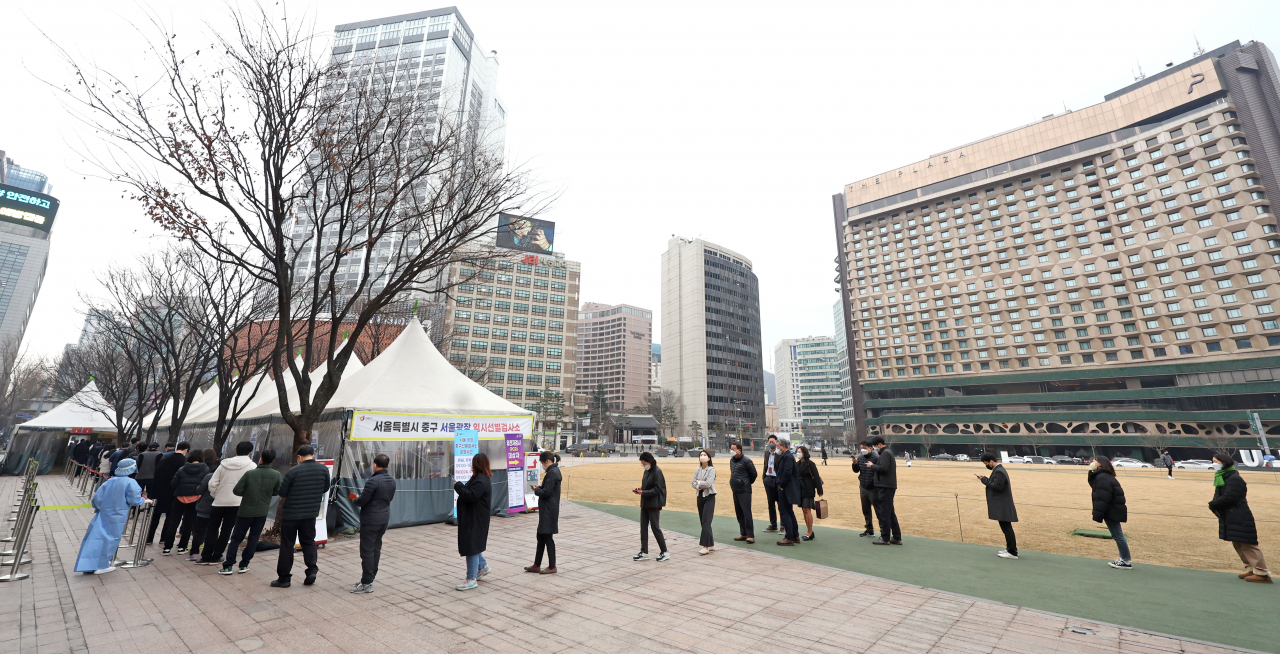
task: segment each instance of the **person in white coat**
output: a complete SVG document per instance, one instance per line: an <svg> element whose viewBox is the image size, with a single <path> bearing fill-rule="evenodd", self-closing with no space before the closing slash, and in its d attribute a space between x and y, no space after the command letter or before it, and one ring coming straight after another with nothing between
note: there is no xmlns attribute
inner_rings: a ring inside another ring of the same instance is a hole
<svg viewBox="0 0 1280 654"><path fill-rule="evenodd" d="M704 448L699 455L699 466L692 481L692 487L697 493L697 506L701 524L700 547L700 554L705 555L714 550L715 541L713 537L712 528L716 495L715 482L716 470L711 464L712 451Z"/></svg>

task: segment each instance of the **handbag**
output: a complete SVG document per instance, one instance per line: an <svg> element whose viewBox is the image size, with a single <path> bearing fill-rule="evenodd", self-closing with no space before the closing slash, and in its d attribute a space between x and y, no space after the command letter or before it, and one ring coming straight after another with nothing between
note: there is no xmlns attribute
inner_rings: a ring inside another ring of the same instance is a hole
<svg viewBox="0 0 1280 654"><path fill-rule="evenodd" d="M820 499L815 502L815 511L818 519L826 519L828 516L828 504L826 499Z"/></svg>

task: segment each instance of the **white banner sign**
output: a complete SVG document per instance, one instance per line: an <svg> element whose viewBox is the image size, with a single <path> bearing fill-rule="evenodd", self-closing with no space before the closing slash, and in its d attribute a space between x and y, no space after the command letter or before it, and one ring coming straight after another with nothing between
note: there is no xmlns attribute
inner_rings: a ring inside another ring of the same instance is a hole
<svg viewBox="0 0 1280 654"><path fill-rule="evenodd" d="M409 414L355 411L353 415L350 439L356 441L452 440L456 432L473 430L479 433L479 438L484 440L505 438L505 434L518 433L525 437L531 433L533 420L532 416L480 416L429 414Z"/></svg>

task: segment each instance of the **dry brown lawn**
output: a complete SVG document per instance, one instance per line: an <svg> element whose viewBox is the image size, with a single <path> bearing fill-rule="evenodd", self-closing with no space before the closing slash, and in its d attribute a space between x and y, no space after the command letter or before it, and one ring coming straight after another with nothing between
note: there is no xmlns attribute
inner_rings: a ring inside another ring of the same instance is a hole
<svg viewBox="0 0 1280 654"><path fill-rule="evenodd" d="M1120 469L1119 476L1129 506L1129 520L1124 527L1135 562L1235 572L1240 565L1229 543L1217 539L1217 521L1206 507L1213 494L1212 471L1175 470L1175 480L1166 479L1164 469ZM1106 529L1091 520L1090 495L1085 466L1007 465L1020 521L1015 525L1019 548L1102 559L1114 559L1117 550L1111 541L1070 535L1074 529ZM983 487L973 474L987 474L981 463L914 462L911 468L898 464L899 486L895 504L904 535L961 542L961 521L964 542L1003 546L1003 537L996 523L987 519ZM565 498L573 500L638 506L638 499L630 490L639 485L643 472L637 461L634 465L614 463L563 468ZM856 477L847 458L840 457L821 469L831 516L815 526L862 530L863 524ZM1250 505L1257 521L1261 547L1275 561L1280 562L1280 475L1268 472L1246 472ZM690 484L696 462L692 461L659 459L668 487L668 509L696 512L696 499ZM733 517L734 513L727 482L727 465L721 458L716 514ZM763 489L757 480L752 506L757 520L768 520ZM803 534L803 517L796 511Z"/></svg>

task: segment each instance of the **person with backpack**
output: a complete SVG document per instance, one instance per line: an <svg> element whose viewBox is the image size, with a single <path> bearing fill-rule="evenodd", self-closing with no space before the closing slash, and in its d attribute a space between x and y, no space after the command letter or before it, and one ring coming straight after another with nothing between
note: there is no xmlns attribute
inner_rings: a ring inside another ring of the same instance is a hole
<svg viewBox="0 0 1280 654"><path fill-rule="evenodd" d="M1253 583L1273 583L1264 557L1259 545L1256 523L1247 502L1247 485L1235 466L1234 460L1226 454L1216 454L1212 457L1222 468L1214 472L1214 497L1208 504L1210 510L1219 520L1219 539L1231 542L1245 568L1237 577Z"/></svg>
<svg viewBox="0 0 1280 654"><path fill-rule="evenodd" d="M639 461L644 470L641 486L633 489L632 493L640 496L641 515L640 519L641 551L633 557L634 562L648 559L648 533L651 528L660 551L657 562L664 562L670 559L665 539L659 525L660 513L666 502L667 492L664 476L651 452L640 453Z"/></svg>
<svg viewBox="0 0 1280 654"><path fill-rule="evenodd" d="M1094 522L1100 522L1105 524L1118 548L1119 558L1108 563L1111 567L1122 570L1132 570L1131 554L1121 524L1127 521L1127 509L1124 492L1116 477L1115 470L1109 458L1101 455L1094 457L1089 466L1088 482L1092 489L1092 517Z"/></svg>
<svg viewBox="0 0 1280 654"><path fill-rule="evenodd" d="M149 526L146 541L149 545L154 541L157 529L163 516L165 522L175 521L175 531L182 512L180 508L173 508L172 481L175 475L185 464L190 445L184 441L176 444L176 449L163 454L157 463L149 497L156 501L152 519Z"/></svg>
<svg viewBox="0 0 1280 654"><path fill-rule="evenodd" d="M211 470L203 461L203 452L198 450L190 453L182 467L174 475L170 483L173 493L173 503L161 534L162 556L170 555L180 524L188 534L194 525L196 514L196 503L202 498L202 483Z"/></svg>
<svg viewBox="0 0 1280 654"><path fill-rule="evenodd" d="M351 498L356 506L360 508L360 553L362 569L361 581L349 592L360 594L373 593L373 583L378 571L382 541L389 524L390 514L389 508L396 491L396 482L387 470L390 464L390 458L384 454L379 454L374 457L372 475L365 481L362 491L358 496L351 494Z"/></svg>
<svg viewBox="0 0 1280 654"><path fill-rule="evenodd" d="M734 503L735 513L739 526L740 533L734 540L754 544L754 520L752 510L752 487L758 475L754 463L750 458L745 456L740 442L733 442L730 446L731 455L730 462L730 487Z"/></svg>
<svg viewBox="0 0 1280 654"><path fill-rule="evenodd" d="M541 484L533 487L533 493L539 498L538 507L539 515L537 533L537 548L533 565L525 567L526 572L545 574L553 574L557 572L554 536L558 531L558 521L562 476L558 464L561 457L549 451L543 451L539 456L539 460L545 471ZM548 568L541 568L544 550L548 557Z"/></svg>
<svg viewBox="0 0 1280 654"><path fill-rule="evenodd" d="M230 575L241 542L247 538L244 551L240 558L238 573L248 572L250 562L256 553L258 541L264 527L272 497L278 494L283 476L272 467L276 454L272 448L260 453L257 466L240 477L232 490L233 494L241 498L227 548L225 559L219 574Z"/></svg>

